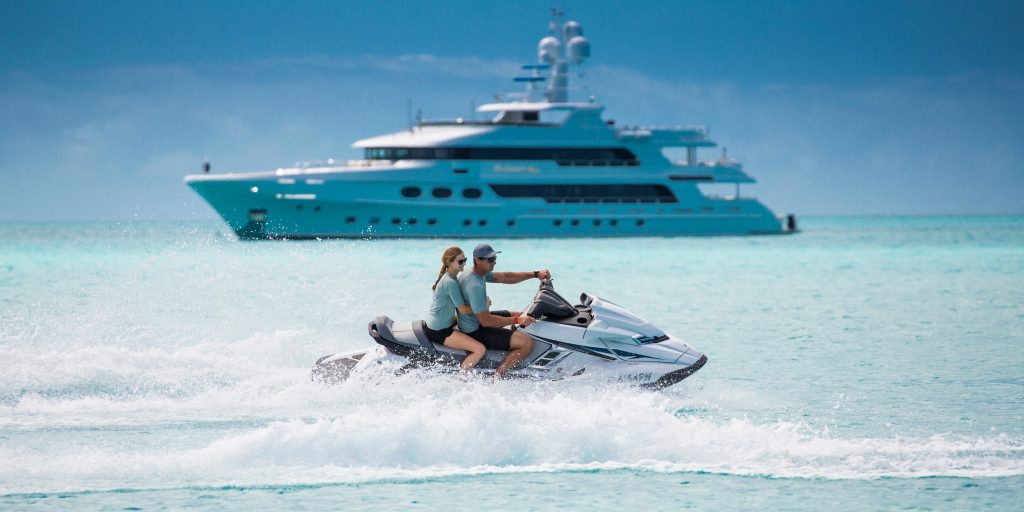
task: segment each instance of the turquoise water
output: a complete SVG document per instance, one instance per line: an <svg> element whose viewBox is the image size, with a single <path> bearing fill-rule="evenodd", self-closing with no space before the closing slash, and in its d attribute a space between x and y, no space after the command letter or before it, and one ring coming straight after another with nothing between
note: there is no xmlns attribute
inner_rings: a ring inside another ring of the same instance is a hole
<svg viewBox="0 0 1024 512"><path fill-rule="evenodd" d="M585 381L546 383L456 381L436 374L367 375L333 388L309 382L310 363L326 354L370 345L365 326L378 313L408 319L424 316L443 248L454 242L469 250L477 240L237 242L220 223L0 224L0 508L164 508L251 509L380 507L563 509L569 507L841 509L1020 509L1024 474L1024 217L851 217L802 219L803 234L782 237L491 241L501 253L497 270L552 269L557 289L571 299L584 290L621 304L708 354L710 363L684 383L659 393ZM521 308L536 290L533 282L488 288L496 306Z"/></svg>

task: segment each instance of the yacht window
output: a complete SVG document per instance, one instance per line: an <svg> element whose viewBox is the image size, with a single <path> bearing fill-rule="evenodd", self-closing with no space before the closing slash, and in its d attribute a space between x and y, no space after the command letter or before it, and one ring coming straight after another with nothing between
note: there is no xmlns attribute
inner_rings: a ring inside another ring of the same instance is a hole
<svg viewBox="0 0 1024 512"><path fill-rule="evenodd" d="M371 224L376 224L381 222L381 221L380 217L372 217L369 222Z"/></svg>
<svg viewBox="0 0 1024 512"><path fill-rule="evenodd" d="M437 221L437 219L431 218L429 220L428 218L427 224L431 226L436 225Z"/></svg>
<svg viewBox="0 0 1024 512"><path fill-rule="evenodd" d="M406 187L401 190L401 194L405 197L410 198L415 198L420 196L421 192L420 188L416 187Z"/></svg>
<svg viewBox="0 0 1024 512"><path fill-rule="evenodd" d="M396 225L401 223L401 219L399 218L394 218L390 221L393 222L391 223Z"/></svg>
<svg viewBox="0 0 1024 512"><path fill-rule="evenodd" d="M554 220L553 222L554 226L556 226L557 227L562 225L562 221L560 220Z"/></svg>
<svg viewBox="0 0 1024 512"><path fill-rule="evenodd" d="M677 199L668 187L658 184L643 185L631 184L579 185L559 185L539 184L535 185L505 184L489 185L498 196L506 198L540 198L549 203L576 203L580 202L593 203L599 202L604 203L632 202L655 203L676 203Z"/></svg>
<svg viewBox="0 0 1024 512"><path fill-rule="evenodd" d="M433 189L432 195L437 198L446 198L451 197L452 193L451 189L444 187L438 187Z"/></svg>
<svg viewBox="0 0 1024 512"><path fill-rule="evenodd" d="M415 218L411 218L406 222L410 225L414 225L417 224L418 220Z"/></svg>
<svg viewBox="0 0 1024 512"><path fill-rule="evenodd" d="M479 226L485 226L487 225L487 221L486 219L482 219L478 221Z"/></svg>
<svg viewBox="0 0 1024 512"><path fill-rule="evenodd" d="M554 109L540 111L540 122L545 124L562 125L568 119L572 112L568 110Z"/></svg>
<svg viewBox="0 0 1024 512"><path fill-rule="evenodd" d="M465 188L462 193L463 197L470 199L475 199L481 197L482 193L480 189L476 188Z"/></svg>
<svg viewBox="0 0 1024 512"><path fill-rule="evenodd" d="M472 224L472 220L468 219L466 219L463 221L463 225L465 226L469 226Z"/></svg>
<svg viewBox="0 0 1024 512"><path fill-rule="evenodd" d="M356 222L356 217L352 216L348 216L345 221L349 224L352 224Z"/></svg>
<svg viewBox="0 0 1024 512"><path fill-rule="evenodd" d="M399 160L404 159L451 160L554 160L561 166L623 165L634 166L639 164L636 155L628 149L620 147L455 147L446 148L366 148L364 152L367 159ZM463 173L461 168L455 173Z"/></svg>
<svg viewBox="0 0 1024 512"><path fill-rule="evenodd" d="M507 224L509 227L513 227L515 225L516 221L514 220L509 220L508 219Z"/></svg>

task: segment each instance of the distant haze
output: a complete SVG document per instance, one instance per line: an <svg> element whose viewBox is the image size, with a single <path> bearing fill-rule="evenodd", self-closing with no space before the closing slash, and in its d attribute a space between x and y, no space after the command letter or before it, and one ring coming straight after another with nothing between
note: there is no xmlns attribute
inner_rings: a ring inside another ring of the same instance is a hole
<svg viewBox="0 0 1024 512"><path fill-rule="evenodd" d="M536 61L536 41L547 33L549 2L250 2L53 2L0 0L0 220L203 219L217 215L181 181L209 159L215 172L269 170L303 160L359 158L351 141L407 127L407 100L427 118L471 117L471 104L492 101L494 93L519 90L511 80L520 65ZM743 188L780 214L865 214L1024 213L1024 62L1024 2L718 2L633 2L572 2L566 16L581 23L594 55L572 79L574 100L593 96L606 107L605 116L623 124L702 124L760 183ZM703 158L716 158L721 148L702 150Z"/></svg>

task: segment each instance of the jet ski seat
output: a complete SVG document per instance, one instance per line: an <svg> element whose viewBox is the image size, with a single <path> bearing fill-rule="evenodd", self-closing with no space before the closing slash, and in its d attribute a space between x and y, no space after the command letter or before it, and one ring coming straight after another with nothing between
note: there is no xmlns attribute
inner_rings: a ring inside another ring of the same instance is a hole
<svg viewBox="0 0 1024 512"><path fill-rule="evenodd" d="M378 343L385 346L392 352L411 359L416 358L417 354L427 359L447 359L457 365L467 356L467 352L450 348L441 344L431 343L424 330L425 322L421 320L409 322L395 322L387 316L382 315L377 317L369 324L368 329L370 336ZM497 368L507 355L506 351L488 349L476 367L492 369ZM535 340L535 347L528 356L526 360L532 360L551 348L550 344Z"/></svg>

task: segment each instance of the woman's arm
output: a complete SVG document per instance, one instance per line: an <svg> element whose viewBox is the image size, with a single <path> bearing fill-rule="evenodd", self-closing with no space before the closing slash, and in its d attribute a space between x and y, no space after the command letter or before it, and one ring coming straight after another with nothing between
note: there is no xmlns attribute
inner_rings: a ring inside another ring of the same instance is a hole
<svg viewBox="0 0 1024 512"><path fill-rule="evenodd" d="M481 326L488 327L502 327L517 324L528 325L534 321L534 319L527 315L517 315L508 317L495 315L492 314L488 311L484 311L476 314Z"/></svg>

